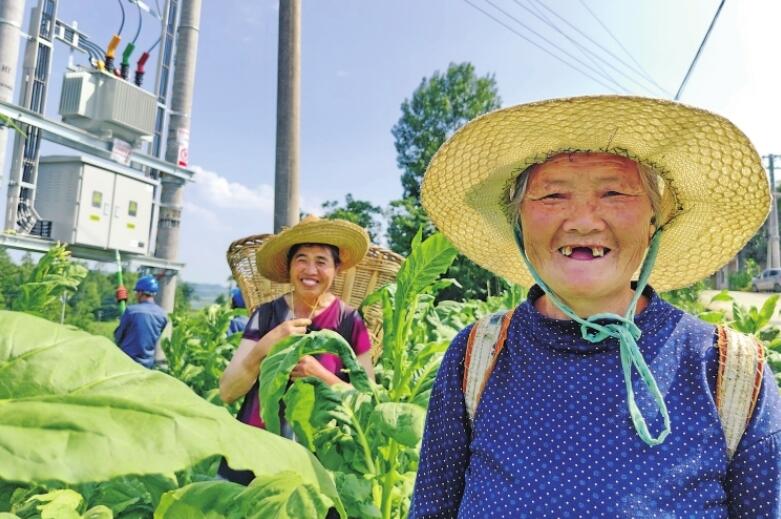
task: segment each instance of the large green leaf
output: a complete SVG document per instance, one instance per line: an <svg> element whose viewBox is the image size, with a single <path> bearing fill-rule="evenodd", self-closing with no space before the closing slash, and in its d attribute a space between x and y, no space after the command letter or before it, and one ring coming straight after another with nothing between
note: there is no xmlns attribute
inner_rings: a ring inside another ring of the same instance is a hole
<svg viewBox="0 0 781 519"><path fill-rule="evenodd" d="M436 233L413 248L409 256L402 265L397 276L397 285L395 305L396 309L409 308L415 296L437 281L442 274L446 272L458 253L443 234ZM415 239L419 240L420 232Z"/></svg>
<svg viewBox="0 0 781 519"><path fill-rule="evenodd" d="M194 483L163 495L159 506L154 515L155 519L261 519L272 518L287 519L325 517L331 502L321 494L316 487L304 481L300 475L294 472L284 472L271 476L257 477L249 487L223 481L217 481Z"/></svg>
<svg viewBox="0 0 781 519"><path fill-rule="evenodd" d="M372 418L384 434L391 438L408 447L417 447L422 437L426 412L424 408L414 404L389 402L377 405L374 410Z"/></svg>
<svg viewBox="0 0 781 519"><path fill-rule="evenodd" d="M53 480L71 483L98 481L129 474L171 474L210 456L223 454L233 468L253 470L257 476L272 476L283 471L298 471L303 483L319 490L342 511L335 487L329 474L305 448L278 436L240 423L223 409L205 402L179 381L162 373L140 367L105 338L90 335L25 314L2 311L0 317L0 479L19 481L40 481Z"/></svg>
<svg viewBox="0 0 781 519"><path fill-rule="evenodd" d="M267 430L278 434L280 430L279 413L279 403L287 388L291 372L300 358L306 355L315 355L325 353L333 353L339 355L350 378L351 384L358 390L368 392L372 390L366 373L358 363L351 346L336 332L329 330L322 330L302 335L289 336L273 346L262 365L260 383L261 415Z"/></svg>

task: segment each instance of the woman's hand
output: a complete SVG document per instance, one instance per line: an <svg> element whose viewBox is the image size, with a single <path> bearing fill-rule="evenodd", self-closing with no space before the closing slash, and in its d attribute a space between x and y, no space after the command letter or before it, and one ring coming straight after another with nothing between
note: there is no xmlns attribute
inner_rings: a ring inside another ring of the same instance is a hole
<svg viewBox="0 0 781 519"><path fill-rule="evenodd" d="M300 335L306 334L308 326L313 322L307 318L295 318L283 322L270 331L267 335L272 337L272 341L265 350L267 351L274 344L291 335L297 334Z"/></svg>
<svg viewBox="0 0 781 519"><path fill-rule="evenodd" d="M305 355L299 359L298 363L291 372L290 377L295 380L309 376L313 376L321 379L327 382L331 373L314 357L310 355Z"/></svg>

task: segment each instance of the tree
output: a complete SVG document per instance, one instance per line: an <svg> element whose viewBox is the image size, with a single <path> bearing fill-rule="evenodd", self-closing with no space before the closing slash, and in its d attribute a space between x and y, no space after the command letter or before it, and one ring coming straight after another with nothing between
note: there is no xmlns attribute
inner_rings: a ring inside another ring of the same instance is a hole
<svg viewBox="0 0 781 519"><path fill-rule="evenodd" d="M330 219L343 219L356 224L366 229L371 239L372 243L377 243L381 230L381 226L377 217L382 215L382 209L366 201L354 199L350 192L345 197L345 202L344 206L340 206L337 200L327 201L322 204L322 208L326 211L324 217Z"/></svg>
<svg viewBox="0 0 781 519"><path fill-rule="evenodd" d="M397 164L403 171L402 177L403 197L419 199L421 180L430 160L438 149L457 129L470 120L482 114L499 108L501 102L493 74L478 78L471 63L450 64L444 75L437 71L429 79L424 78L410 99L405 99L401 106L402 116L391 131L395 139L394 145L397 152Z"/></svg>
<svg viewBox="0 0 781 519"><path fill-rule="evenodd" d="M478 77L471 63L450 64L445 73L436 72L429 78L424 78L409 99L404 100L401 106L402 115L392 129L397 156L397 164L402 170L403 199L391 202L389 213L388 241L392 250L404 255L409 253L411 241L418 229L423 227L425 237L433 232L434 227L420 204L420 183L431 159L440 146L459 128L468 121L489 111L499 108L501 102L493 75ZM463 287L452 286L439 294L445 298L484 297L501 289L507 284L462 256L458 256L446 276L456 278Z"/></svg>

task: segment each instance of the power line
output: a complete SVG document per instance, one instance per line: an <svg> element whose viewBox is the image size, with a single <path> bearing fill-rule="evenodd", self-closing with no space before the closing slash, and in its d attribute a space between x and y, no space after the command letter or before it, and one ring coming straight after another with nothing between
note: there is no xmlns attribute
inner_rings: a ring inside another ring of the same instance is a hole
<svg viewBox="0 0 781 519"><path fill-rule="evenodd" d="M721 0L721 1L712 19L708 29L700 45L676 94L674 100L678 101L686 84L700 55L720 13L725 2L725 0Z"/></svg>
<svg viewBox="0 0 781 519"><path fill-rule="evenodd" d="M463 0L468 4L515 34L554 58L611 91L615 91L615 87L610 86L569 62L533 40L513 28L469 0ZM580 64L593 71L593 68L584 63L577 58L564 51L562 52L570 57ZM628 94L628 90L618 83L613 81L618 88Z"/></svg>
<svg viewBox="0 0 781 519"><path fill-rule="evenodd" d="M588 6L584 0L579 0L581 4L601 26L613 40L625 53L639 68L645 78L652 82L669 96L669 92L665 89L657 84L644 68L614 34Z"/></svg>
<svg viewBox="0 0 781 519"><path fill-rule="evenodd" d="M590 61L601 73L603 77L608 77L612 79L607 72L591 54L590 55L583 46L575 42L576 46L582 55ZM555 29L557 29L554 23L541 10L539 6L532 1L529 1L528 4L547 24Z"/></svg>
<svg viewBox="0 0 781 519"><path fill-rule="evenodd" d="M631 82L643 89L647 91L647 87L636 80L615 66L611 63L587 48L570 36L562 31L559 27L542 17L518 0L514 0L516 4L547 24L571 43L579 48L583 51L591 54L597 59ZM592 43L596 43L576 27L564 19L554 12L558 16L579 33L589 39ZM597 44L601 48L606 51L614 57L614 55L602 47ZM541 2L539 3L547 9L547 6Z"/></svg>
<svg viewBox="0 0 781 519"><path fill-rule="evenodd" d="M621 43L618 39L584 3L584 6L613 39L624 51L637 66L637 68L628 63L573 24L549 6L542 0L529 0L540 5L594 45L603 51L630 70L654 86L664 95L669 97L671 94L654 80ZM558 28L554 27L559 32Z"/></svg>

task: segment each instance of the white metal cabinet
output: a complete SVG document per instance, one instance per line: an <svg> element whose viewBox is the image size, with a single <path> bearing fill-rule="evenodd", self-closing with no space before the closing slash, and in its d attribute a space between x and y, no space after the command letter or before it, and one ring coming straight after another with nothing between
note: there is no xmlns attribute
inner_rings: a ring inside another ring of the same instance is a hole
<svg viewBox="0 0 781 519"><path fill-rule="evenodd" d="M136 252L145 254L149 248L147 242L149 234L152 212L153 186L134 179L116 175L113 203L113 214L109 236L108 248Z"/></svg>
<svg viewBox="0 0 781 519"><path fill-rule="evenodd" d="M51 239L68 243L146 255L150 248L149 241L154 199L154 189L158 182L119 165L112 171L84 156L48 156L40 159L35 207L41 218L52 222Z"/></svg>
<svg viewBox="0 0 781 519"><path fill-rule="evenodd" d="M73 241L80 244L96 246L102 248L107 248L111 221L112 198L114 193L114 175L85 163L81 171L81 183L80 194L77 204L77 216Z"/></svg>

